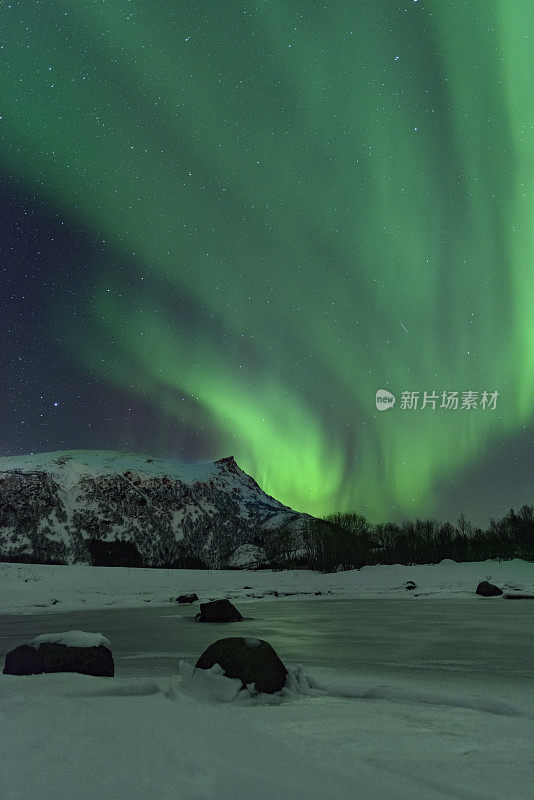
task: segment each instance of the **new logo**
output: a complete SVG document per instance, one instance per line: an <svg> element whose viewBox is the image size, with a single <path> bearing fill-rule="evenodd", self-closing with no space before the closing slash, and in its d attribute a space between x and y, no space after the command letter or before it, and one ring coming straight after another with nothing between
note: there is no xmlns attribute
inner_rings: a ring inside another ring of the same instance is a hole
<svg viewBox="0 0 534 800"><path fill-rule="evenodd" d="M376 408L381 411L387 410L393 407L396 399L395 396L388 391L383 389L376 391Z"/></svg>

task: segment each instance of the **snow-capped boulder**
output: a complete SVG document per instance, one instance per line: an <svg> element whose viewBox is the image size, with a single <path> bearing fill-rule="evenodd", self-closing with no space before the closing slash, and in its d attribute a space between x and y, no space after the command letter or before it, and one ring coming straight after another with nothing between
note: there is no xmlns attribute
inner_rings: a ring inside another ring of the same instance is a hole
<svg viewBox="0 0 534 800"><path fill-rule="evenodd" d="M195 665L197 669L210 669L217 663L222 669L225 676L229 678L239 678L244 686L253 684L258 692L273 693L281 690L285 685L288 671L270 644L263 640L252 638L228 637L217 641L210 645L200 657Z"/></svg>
<svg viewBox="0 0 534 800"><path fill-rule="evenodd" d="M241 614L228 599L222 599L200 604L200 613L196 615L195 619L200 622L224 622L241 621L243 618Z"/></svg>
<svg viewBox="0 0 534 800"><path fill-rule="evenodd" d="M70 631L63 633L44 634L14 649L6 654L3 674L26 675L57 672L75 672L89 675L110 677L114 675L114 661L109 647L110 641L102 635L83 631Z"/></svg>
<svg viewBox="0 0 534 800"><path fill-rule="evenodd" d="M487 581L483 581L478 584L476 591L477 594L486 597L498 596L503 594L503 590Z"/></svg>

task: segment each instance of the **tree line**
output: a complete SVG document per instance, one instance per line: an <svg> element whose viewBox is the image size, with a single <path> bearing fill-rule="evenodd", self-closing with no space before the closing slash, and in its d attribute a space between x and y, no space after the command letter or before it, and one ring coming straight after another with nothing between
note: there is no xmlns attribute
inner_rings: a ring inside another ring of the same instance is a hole
<svg viewBox="0 0 534 800"><path fill-rule="evenodd" d="M299 555L293 551L293 556L288 552L284 560L286 568L296 562L303 566L325 572L358 568L365 565L392 564L432 564L447 559L461 562L491 559L507 560L517 558L534 562L534 505L525 505L517 512L512 509L499 520L491 519L487 529L475 528L462 513L455 525L430 518L398 523L389 522L372 525L359 513L334 513L321 520L311 520L303 537L303 546Z"/></svg>

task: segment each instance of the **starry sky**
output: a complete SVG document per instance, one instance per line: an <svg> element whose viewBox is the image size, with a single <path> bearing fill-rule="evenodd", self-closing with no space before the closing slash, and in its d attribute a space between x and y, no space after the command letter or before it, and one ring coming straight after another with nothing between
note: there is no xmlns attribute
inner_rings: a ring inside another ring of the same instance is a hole
<svg viewBox="0 0 534 800"><path fill-rule="evenodd" d="M455 521L461 512L478 525L534 499L534 5L528 0L341 0L329 3L306 0L100 0L3 1L0 5L2 92L0 96L0 244L3 338L0 408L0 455L85 448L143 452L190 461L232 456L269 493L296 509L315 514L354 510L375 522L431 515ZM392 409L377 409L376 391L385 389L397 398Z"/></svg>

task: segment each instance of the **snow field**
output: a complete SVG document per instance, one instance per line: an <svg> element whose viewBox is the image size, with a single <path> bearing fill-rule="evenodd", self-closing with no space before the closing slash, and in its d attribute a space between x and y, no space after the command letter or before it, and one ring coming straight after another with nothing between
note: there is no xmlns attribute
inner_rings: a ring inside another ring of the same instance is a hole
<svg viewBox="0 0 534 800"><path fill-rule="evenodd" d="M272 597L275 591L315 599L322 596L335 597L411 597L415 600L428 598L471 597L480 581L489 580L507 591L521 591L534 593L534 563L516 559L508 562L491 561L460 563L447 560L435 565L400 565L370 566L357 570L326 574L305 570L284 571L216 570L171 570L97 567L82 565L59 566L0 563L0 608L4 613L25 614L109 607L125 608L142 607L147 603L166 605L178 595L196 592L201 602L226 597L235 600L262 600L259 596ZM407 591L405 585L408 580L414 581L417 588L412 592Z"/></svg>

